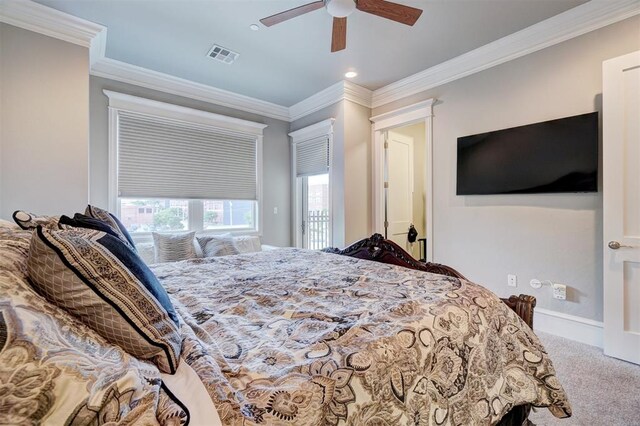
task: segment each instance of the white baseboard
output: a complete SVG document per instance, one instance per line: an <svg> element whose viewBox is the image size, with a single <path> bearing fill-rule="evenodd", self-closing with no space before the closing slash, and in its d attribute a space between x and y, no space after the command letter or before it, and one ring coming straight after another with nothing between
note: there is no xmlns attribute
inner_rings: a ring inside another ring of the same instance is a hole
<svg viewBox="0 0 640 426"><path fill-rule="evenodd" d="M601 348L603 347L603 324L602 322L541 308L536 308L534 312L534 330L539 331L594 346Z"/></svg>

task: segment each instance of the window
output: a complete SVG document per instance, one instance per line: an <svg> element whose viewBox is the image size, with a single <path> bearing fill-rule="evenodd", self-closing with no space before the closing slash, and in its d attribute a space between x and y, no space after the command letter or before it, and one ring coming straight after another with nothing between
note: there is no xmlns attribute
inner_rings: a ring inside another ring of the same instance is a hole
<svg viewBox="0 0 640 426"><path fill-rule="evenodd" d="M109 98L110 130L110 182L109 187L110 209L116 213L130 232L139 236L149 232L194 231L259 231L260 183L262 149L262 132L265 125L112 92L104 91Z"/></svg>
<svg viewBox="0 0 640 426"><path fill-rule="evenodd" d="M255 223L255 202L238 200L237 201L229 200L225 201L213 200L202 201L204 216L203 230L214 230L218 229L227 230L239 229L240 230L253 228Z"/></svg>
<svg viewBox="0 0 640 426"><path fill-rule="evenodd" d="M256 201L218 200L200 200L120 198L119 203L120 219L133 236L150 232L167 232L192 230L201 231L250 231L255 229Z"/></svg>

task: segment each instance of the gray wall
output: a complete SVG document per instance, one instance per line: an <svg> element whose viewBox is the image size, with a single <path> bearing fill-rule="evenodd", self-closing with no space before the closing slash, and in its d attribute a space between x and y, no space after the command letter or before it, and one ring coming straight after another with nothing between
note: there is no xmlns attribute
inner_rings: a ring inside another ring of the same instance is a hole
<svg viewBox="0 0 640 426"><path fill-rule="evenodd" d="M344 131L344 184L345 216L345 241L348 245L371 235L372 225L372 155L370 109L350 101L344 101L345 122Z"/></svg>
<svg viewBox="0 0 640 426"><path fill-rule="evenodd" d="M0 218L10 219L13 211L23 209L39 214L51 214L70 213L83 210L88 201L89 57L89 49L5 24L0 25Z"/></svg>
<svg viewBox="0 0 640 426"><path fill-rule="evenodd" d="M92 203L98 206L106 207L108 202L108 99L102 90L109 90L215 113L269 125L264 131L263 150L263 225L263 243L281 246L291 246L290 211L290 155L288 137L289 123L216 105L176 96L132 85L91 76L90 83L90 198ZM279 213L274 214L276 206Z"/></svg>
<svg viewBox="0 0 640 426"><path fill-rule="evenodd" d="M640 49L640 17L634 17L488 70L377 109L374 115L429 98L438 98L438 103L434 108L434 222L435 260L455 267L472 280L482 284L501 295L521 292L535 295L538 299L538 306L596 320L602 320L603 291L602 274L602 193L588 194L473 196L456 196L456 139L460 136L601 110L602 100L602 61ZM550 289L534 290L527 284L532 278L547 279L568 285L568 301L553 300ZM518 289L507 287L505 276L510 273L518 274Z"/></svg>

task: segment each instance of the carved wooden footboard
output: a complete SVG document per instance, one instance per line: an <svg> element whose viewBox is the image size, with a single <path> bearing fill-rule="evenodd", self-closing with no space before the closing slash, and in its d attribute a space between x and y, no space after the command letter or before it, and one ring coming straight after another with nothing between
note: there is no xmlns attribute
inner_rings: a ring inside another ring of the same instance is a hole
<svg viewBox="0 0 640 426"><path fill-rule="evenodd" d="M446 265L435 263L417 261L403 249L393 241L387 240L380 234L374 234L373 236L359 241L344 249L332 248L327 248L322 251L337 254L373 261L401 266L408 268L457 278L466 279L463 275L454 269ZM518 296L513 295L506 299L502 299L505 304L515 311L520 318L533 329L533 315L536 304L536 299L532 296L522 294Z"/></svg>
<svg viewBox="0 0 640 426"><path fill-rule="evenodd" d="M361 240L344 249L326 248L324 252L337 254L401 266L408 268L457 278L466 279L463 275L451 267L441 264L420 262L416 260L398 245L379 234L375 234L369 238ZM506 299L500 299L508 306L528 325L533 329L533 317L536 300L533 296L522 294L518 296L513 295ZM519 426L524 425L532 408L528 404L514 407L501 419L497 426Z"/></svg>

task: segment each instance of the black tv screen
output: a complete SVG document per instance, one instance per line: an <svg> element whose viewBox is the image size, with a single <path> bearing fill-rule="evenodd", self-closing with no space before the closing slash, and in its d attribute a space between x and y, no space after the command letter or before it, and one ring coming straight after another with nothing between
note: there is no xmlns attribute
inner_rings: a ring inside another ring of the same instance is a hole
<svg viewBox="0 0 640 426"><path fill-rule="evenodd" d="M457 195L588 192L597 192L598 156L598 112L581 115L458 138L457 145Z"/></svg>

